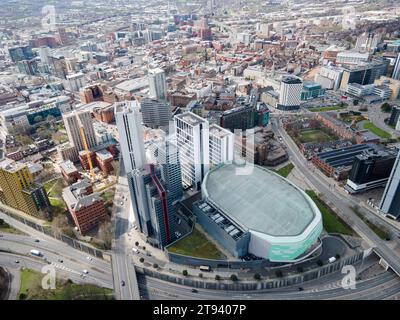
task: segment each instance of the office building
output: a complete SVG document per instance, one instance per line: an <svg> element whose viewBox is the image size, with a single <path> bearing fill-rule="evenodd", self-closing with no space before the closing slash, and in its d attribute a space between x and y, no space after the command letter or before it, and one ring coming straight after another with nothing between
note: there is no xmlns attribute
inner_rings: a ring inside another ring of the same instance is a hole
<svg viewBox="0 0 400 320"><path fill-rule="evenodd" d="M382 33L364 32L364 33L357 37L357 40L355 46L355 50L358 51L367 52L371 52L375 51L378 45L381 42L382 38Z"/></svg>
<svg viewBox="0 0 400 320"><path fill-rule="evenodd" d="M201 185L202 199L193 204L193 211L198 221L211 237L237 258L242 258L250 254L275 262L296 262L305 259L318 250L321 246L320 236L323 228L321 213L311 198L294 184L271 171L259 166L254 166L253 170L247 175L236 174L240 166L233 164L225 164L209 171Z"/></svg>
<svg viewBox="0 0 400 320"><path fill-rule="evenodd" d="M392 74L392 78L395 80L400 80L400 53L398 53L397 56Z"/></svg>
<svg viewBox="0 0 400 320"><path fill-rule="evenodd" d="M81 88L85 86L86 85L86 81L85 76L84 74L80 72L80 73L66 75L66 82L65 80L66 88L69 90L75 92L79 92Z"/></svg>
<svg viewBox="0 0 400 320"><path fill-rule="evenodd" d="M168 127L171 116L171 111L169 103L165 100L160 100L145 98L141 102L141 110L143 122L144 125L151 128Z"/></svg>
<svg viewBox="0 0 400 320"><path fill-rule="evenodd" d="M383 195L381 200L380 207L380 211L385 214L395 219L400 219L400 152L399 152L396 159L387 184Z"/></svg>
<svg viewBox="0 0 400 320"><path fill-rule="evenodd" d="M314 81L319 84L324 88L328 89L337 90L339 87L341 82L343 71L343 69L339 67L331 66L323 66L315 76Z"/></svg>
<svg viewBox="0 0 400 320"><path fill-rule="evenodd" d="M142 168L146 163L146 159L143 141L142 117L140 111L140 107L137 101L127 101L125 102L119 102L115 104L115 110L114 112L119 136L119 140L124 164L126 172L130 172L135 168Z"/></svg>
<svg viewBox="0 0 400 320"><path fill-rule="evenodd" d="M400 118L400 107L398 106L393 106L392 109L391 114L388 121L388 124L392 126L397 126L398 123Z"/></svg>
<svg viewBox="0 0 400 320"><path fill-rule="evenodd" d="M45 46L41 47L40 47L38 51L40 59L43 64L49 65L50 61L49 62L49 57L50 51L49 47Z"/></svg>
<svg viewBox="0 0 400 320"><path fill-rule="evenodd" d="M227 163L233 161L234 147L234 134L230 131L223 128L215 124L211 124L209 128L209 154L210 158L209 162L211 167L216 166L223 163Z"/></svg>
<svg viewBox="0 0 400 320"><path fill-rule="evenodd" d="M107 218L107 214L103 198L97 193L93 193L93 189L91 183L87 180L81 180L68 187L63 189L62 195L63 199L67 206L68 210L72 217L74 222L80 233L84 235L93 228L97 226Z"/></svg>
<svg viewBox="0 0 400 320"><path fill-rule="evenodd" d="M347 65L359 65L357 64L368 62L370 56L369 53L362 53L354 51L344 51L338 53L336 59L336 63L340 65L342 64Z"/></svg>
<svg viewBox="0 0 400 320"><path fill-rule="evenodd" d="M154 99L167 99L167 88L165 72L161 68L157 68L155 69L150 69L148 72L148 78L150 94L150 97Z"/></svg>
<svg viewBox="0 0 400 320"><path fill-rule="evenodd" d="M244 103L236 107L231 109L223 112L220 118L220 126L224 128L228 129L233 132L236 130L246 130L254 127L254 110L253 106L249 104Z"/></svg>
<svg viewBox="0 0 400 320"><path fill-rule="evenodd" d="M279 94L279 99L278 103L277 108L281 110L291 110L296 109L300 107L301 99L301 94L303 89L303 85L302 80L298 78L293 76L284 76L281 82Z"/></svg>
<svg viewBox="0 0 400 320"><path fill-rule="evenodd" d="M25 60L30 60L34 58L34 55L32 49L29 45L27 45L23 46L13 47L8 49L11 60L16 63L17 62Z"/></svg>
<svg viewBox="0 0 400 320"><path fill-rule="evenodd" d="M350 170L349 175L345 189L350 193L357 193L366 191L372 189L385 186L389 178L397 154L397 150L395 151L387 150L389 151L368 151L356 156L352 165L352 169Z"/></svg>
<svg viewBox="0 0 400 320"><path fill-rule="evenodd" d="M82 137L80 128L82 127L83 129L87 145L89 149L97 145L96 138L93 123L90 111L82 110L84 111L74 111L63 115L63 119L68 137L70 142L71 146L75 148L77 152L76 153L82 150L85 150L85 146ZM69 159L74 162L78 159Z"/></svg>
<svg viewBox="0 0 400 320"><path fill-rule="evenodd" d="M151 163L148 167L134 170L128 173L128 181L136 223L141 233L146 236L148 241L153 245L163 248L176 239L175 232L173 200L167 189L166 183L163 181L160 170Z"/></svg>
<svg viewBox="0 0 400 320"><path fill-rule="evenodd" d="M209 27L207 18L203 18L199 21L198 26L198 30L199 36L202 40L206 41L210 41L212 39L212 35L211 28Z"/></svg>
<svg viewBox="0 0 400 320"><path fill-rule="evenodd" d="M188 187L192 186L195 188L199 189L203 178L209 169L209 124L207 120L191 112L185 112L185 113L174 116L177 146L179 150L183 184Z"/></svg>
<svg viewBox="0 0 400 320"><path fill-rule="evenodd" d="M0 162L0 200L6 205L30 215L38 216L40 210L44 210L50 206L47 194L42 186L34 182L33 177L29 171L27 165L16 162L12 160L6 159Z"/></svg>

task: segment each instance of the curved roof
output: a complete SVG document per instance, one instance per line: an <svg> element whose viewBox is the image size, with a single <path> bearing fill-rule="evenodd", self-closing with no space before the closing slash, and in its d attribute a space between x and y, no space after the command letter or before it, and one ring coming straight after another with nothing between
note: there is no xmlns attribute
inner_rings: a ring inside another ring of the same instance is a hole
<svg viewBox="0 0 400 320"><path fill-rule="evenodd" d="M209 171L204 180L202 187L203 196L220 210L247 229L277 237L298 236L311 224L316 217L320 218L321 214L312 200L300 189L286 179L271 171L255 165L251 172L242 172L250 174L240 174L240 170L245 170L234 164L226 164Z"/></svg>

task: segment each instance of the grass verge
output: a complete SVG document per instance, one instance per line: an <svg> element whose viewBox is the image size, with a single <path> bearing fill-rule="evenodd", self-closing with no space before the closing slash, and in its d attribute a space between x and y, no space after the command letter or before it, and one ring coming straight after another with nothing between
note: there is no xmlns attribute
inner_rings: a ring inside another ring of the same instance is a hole
<svg viewBox="0 0 400 320"><path fill-rule="evenodd" d="M355 235L354 231L326 204L314 191L310 190L304 191L310 196L317 206L322 214L323 222L324 229L329 233L338 233L346 235Z"/></svg>
<svg viewBox="0 0 400 320"><path fill-rule="evenodd" d="M215 244L208 240L206 236L197 229L195 228L192 233L188 236L177 242L173 245L168 248L168 251L179 254L201 258L210 259L214 259L221 260L226 259L225 255L215 246Z"/></svg>
<svg viewBox="0 0 400 320"><path fill-rule="evenodd" d="M56 289L52 289L46 290L41 287L41 282L44 275L36 271L29 269L21 269L21 285L18 297L21 300L108 300L113 299L113 293L111 289L102 288L89 284L76 284L69 280L65 281L61 280L56 280Z"/></svg>
<svg viewBox="0 0 400 320"><path fill-rule="evenodd" d="M381 138L385 139L389 139L391 138L391 134L377 127L371 122L366 122L363 126L364 128L370 131Z"/></svg>
<svg viewBox="0 0 400 320"><path fill-rule="evenodd" d="M287 178L291 171L293 170L294 166L292 163L289 163L289 164L275 171L277 173L282 176L282 177Z"/></svg>

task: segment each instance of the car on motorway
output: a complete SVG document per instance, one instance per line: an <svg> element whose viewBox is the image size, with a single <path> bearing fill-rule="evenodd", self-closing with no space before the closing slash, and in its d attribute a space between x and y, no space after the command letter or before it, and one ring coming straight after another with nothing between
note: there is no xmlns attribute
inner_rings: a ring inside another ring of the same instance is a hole
<svg viewBox="0 0 400 320"><path fill-rule="evenodd" d="M41 241L39 239L36 239L33 241L37 243Z"/></svg>
<svg viewBox="0 0 400 320"><path fill-rule="evenodd" d="M18 264L21 262L19 260L15 260L15 263Z"/></svg>
<svg viewBox="0 0 400 320"><path fill-rule="evenodd" d="M124 202L123 201L119 204L122 206L123 206Z"/></svg>
<svg viewBox="0 0 400 320"><path fill-rule="evenodd" d="M121 282L121 286L125 286L125 281L123 279Z"/></svg>
<svg viewBox="0 0 400 320"><path fill-rule="evenodd" d="M63 260L62 259L58 259L58 262L63 263Z"/></svg>
<svg viewBox="0 0 400 320"><path fill-rule="evenodd" d="M198 293L198 290L196 289L192 289L191 292L196 293Z"/></svg>
<svg viewBox="0 0 400 320"><path fill-rule="evenodd" d="M93 259L92 257L88 256L85 258L90 261L94 260Z"/></svg>
<svg viewBox="0 0 400 320"><path fill-rule="evenodd" d="M84 274L88 274L89 272L89 271L85 269L82 271Z"/></svg>
<svg viewBox="0 0 400 320"><path fill-rule="evenodd" d="M303 291L304 290L301 286L300 288L299 286L298 291Z"/></svg>

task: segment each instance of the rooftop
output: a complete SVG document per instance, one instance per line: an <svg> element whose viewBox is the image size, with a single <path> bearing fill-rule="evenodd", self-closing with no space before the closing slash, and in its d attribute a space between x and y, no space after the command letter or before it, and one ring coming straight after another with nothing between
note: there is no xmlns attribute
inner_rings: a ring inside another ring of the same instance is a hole
<svg viewBox="0 0 400 320"><path fill-rule="evenodd" d="M247 170L234 164L227 164L210 171L205 178L202 186L203 196L220 210L229 216L239 224L247 229L274 236L297 236L303 232L320 212L310 198L301 190L292 183L273 172L258 166L254 166L249 174L240 174L239 170Z"/></svg>

